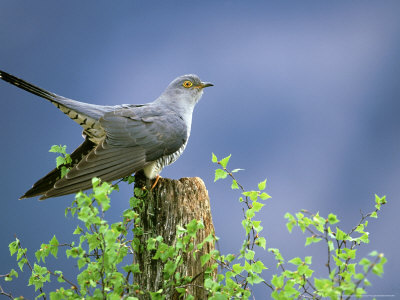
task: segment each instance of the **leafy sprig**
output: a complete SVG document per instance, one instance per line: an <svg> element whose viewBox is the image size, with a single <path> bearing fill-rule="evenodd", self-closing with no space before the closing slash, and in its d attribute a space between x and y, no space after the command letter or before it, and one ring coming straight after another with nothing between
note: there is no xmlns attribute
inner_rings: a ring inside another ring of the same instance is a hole
<svg viewBox="0 0 400 300"><path fill-rule="evenodd" d="M56 167L60 169L61 171L61 178L63 178L68 172L70 168L72 161L70 155L66 153L66 145L63 146L59 145L53 145L49 151L49 152L62 154L56 158Z"/></svg>

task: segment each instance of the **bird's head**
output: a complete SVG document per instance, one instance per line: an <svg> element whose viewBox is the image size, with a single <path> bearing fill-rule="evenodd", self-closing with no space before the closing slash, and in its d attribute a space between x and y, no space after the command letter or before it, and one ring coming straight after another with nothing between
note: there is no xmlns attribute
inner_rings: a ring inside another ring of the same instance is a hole
<svg viewBox="0 0 400 300"><path fill-rule="evenodd" d="M164 93L168 93L171 96L176 96L191 99L196 103L200 98L202 96L203 90L206 87L213 86L213 84L208 82L202 82L198 76L193 74L186 75L180 76L175 79L169 84Z"/></svg>

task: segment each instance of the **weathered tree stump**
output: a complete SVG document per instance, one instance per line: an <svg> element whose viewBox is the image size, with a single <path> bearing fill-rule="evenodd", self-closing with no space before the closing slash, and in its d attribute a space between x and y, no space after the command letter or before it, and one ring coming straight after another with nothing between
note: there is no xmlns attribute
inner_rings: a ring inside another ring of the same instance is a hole
<svg viewBox="0 0 400 300"><path fill-rule="evenodd" d="M199 243L211 233L215 233L212 218L208 193L203 181L199 177L191 178L182 178L179 180L173 180L164 178L160 178L155 188L150 190L150 181L140 173L135 175L135 187L141 188L147 186L148 193L144 199L144 209L141 210L140 215L141 221L144 232L139 238L144 250L135 253L135 262L139 264L141 272L135 275L135 280L143 290L156 292L163 287L163 269L164 265L161 260L152 259L156 251L147 251L145 246L149 238L154 238L158 236L162 236L165 243L169 245L175 245L176 241L176 233L177 225L184 226L194 219L203 221L205 228L197 233L197 238L195 242ZM178 270L182 275L195 278L188 289L195 299L207 299L207 293L203 287L204 281L204 272L206 268L210 263L202 267L200 261L200 256L213 250L215 246L208 242L197 254L195 260L191 253L183 256L183 263ZM178 299L178 295L175 290L167 291L163 290L163 295L168 299ZM141 299L151 299L148 293L141 296Z"/></svg>

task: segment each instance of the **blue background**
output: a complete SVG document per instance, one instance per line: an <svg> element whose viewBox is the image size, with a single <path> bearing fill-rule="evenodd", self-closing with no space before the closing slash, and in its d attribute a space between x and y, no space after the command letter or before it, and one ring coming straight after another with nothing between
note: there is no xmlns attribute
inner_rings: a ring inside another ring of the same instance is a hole
<svg viewBox="0 0 400 300"><path fill-rule="evenodd" d="M248 189L256 188L258 182L268 177L267 190L272 196L258 218L262 220L268 247L280 248L285 258L311 255L318 274L326 276L327 270L317 266L326 263L326 249L319 245L304 247L305 237L297 230L290 235L285 228L284 212L294 213L303 208L322 214L336 213L342 221L342 229L349 230L359 221L361 209L365 214L373 209L374 194L387 195L388 202L378 219L370 221L371 243L361 247L357 254L360 258L375 249L385 253L389 260L383 279L371 276L372 286L368 290L368 295L400 295L398 250L400 246L398 228L400 182L400 116L400 2L396 1L257 1L145 1L70 1L66 3L50 1L0 1L0 68L46 89L73 99L98 104L143 103L153 101L174 78L185 73L196 73L205 81L211 81L216 85L206 90L194 113L191 138L182 158L162 172L163 177L175 178L197 176L204 180L209 191L214 222L222 253L235 252L240 248L243 231L240 222L242 215L239 193L231 191L229 182L214 182L214 167L211 162L211 151L222 157L232 153L231 168L244 168L237 178ZM82 141L80 127L44 100L4 83L0 82L1 117L0 122L1 154L0 275L17 268L15 257L10 258L7 245L17 236L32 253L56 234L59 240L68 242L77 222L64 217L64 209L74 198L70 196L39 202L35 199L17 200L32 184L55 166L55 155L47 152L52 144L66 144L70 152ZM112 208L108 215L109 221L116 221L127 206L130 188L122 183L120 192L112 195ZM26 280L21 279L2 285L4 289L33 299L33 287L26 287ZM275 272L275 262L269 253L260 251L256 254L271 268L264 273L267 279ZM49 257L48 262L69 270L66 274L74 274L72 260L61 263ZM269 290L262 286L255 288L256 299L269 299Z"/></svg>

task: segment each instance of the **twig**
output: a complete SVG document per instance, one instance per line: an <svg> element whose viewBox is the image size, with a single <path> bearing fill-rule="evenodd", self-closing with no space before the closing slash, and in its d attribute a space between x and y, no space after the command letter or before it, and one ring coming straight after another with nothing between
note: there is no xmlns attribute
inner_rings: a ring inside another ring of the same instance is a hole
<svg viewBox="0 0 400 300"><path fill-rule="evenodd" d="M327 244L327 252L328 260L326 265L328 269L328 273L330 276L331 270L330 262L331 258L329 243L328 231L327 227L327 223L325 223L324 228L325 236L325 240Z"/></svg>
<svg viewBox="0 0 400 300"><path fill-rule="evenodd" d="M18 245L19 249L21 249L23 251L23 255L26 260L26 263L31 271L32 273L33 271L33 269L30 263L26 254L26 250L25 252L21 245L21 241L19 240L16 235L14 235L15 239L18 239ZM46 300L46 296L41 287L40 286L39 290L43 296L42 296L44 300Z"/></svg>
<svg viewBox="0 0 400 300"><path fill-rule="evenodd" d="M56 277L60 277L65 281L72 286L75 291L76 294L79 295L80 295L78 291L78 287L72 282L70 281L61 274L60 275L56 274L53 272L49 270L47 271L52 275Z"/></svg>
<svg viewBox="0 0 400 300"><path fill-rule="evenodd" d="M9 297L10 299L14 299L14 298L11 293L6 293L3 289L1 285L0 288L0 295L3 295Z"/></svg>
<svg viewBox="0 0 400 300"><path fill-rule="evenodd" d="M373 263L370 264L369 268L365 271L363 275L364 275L363 278L358 280L355 284L355 285L353 292L345 299L348 300L349 300L356 291L358 287L361 283L367 276L368 274L379 261L380 261L381 257L378 255Z"/></svg>

